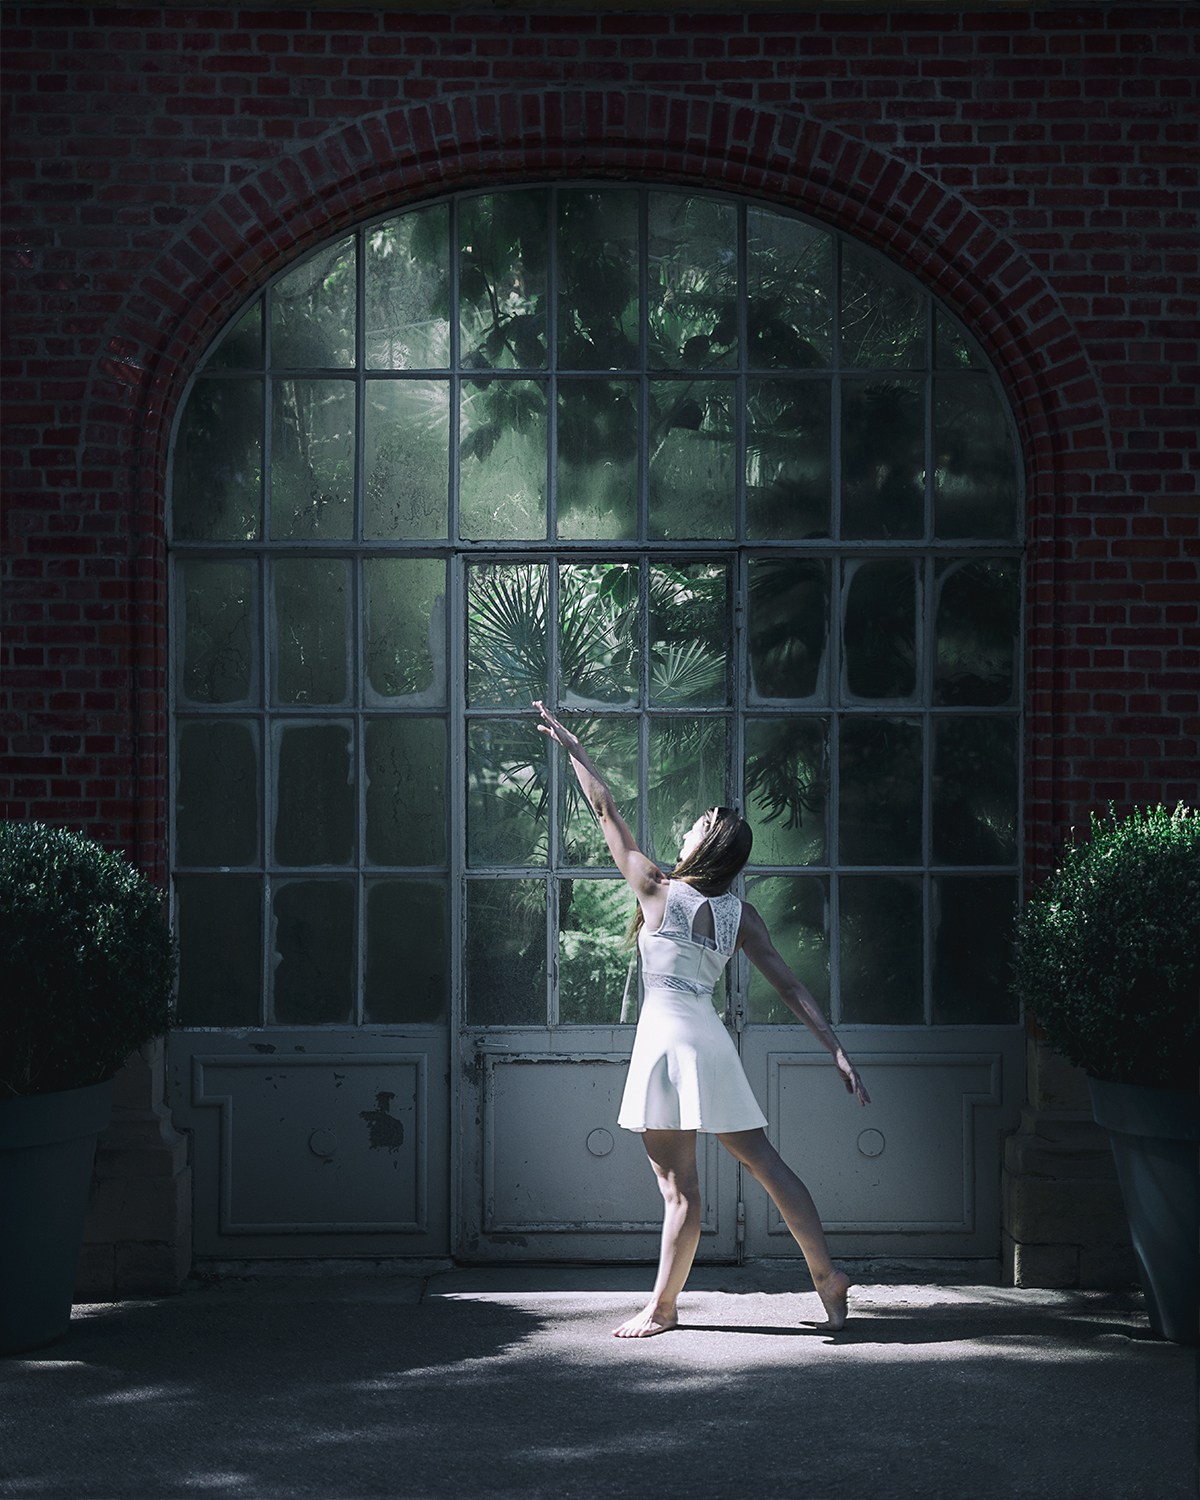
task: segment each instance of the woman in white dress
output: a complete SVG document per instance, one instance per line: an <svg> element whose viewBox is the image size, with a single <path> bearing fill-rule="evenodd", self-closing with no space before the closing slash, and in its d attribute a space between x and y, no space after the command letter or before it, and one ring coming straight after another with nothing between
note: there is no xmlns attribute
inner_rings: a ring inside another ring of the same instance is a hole
<svg viewBox="0 0 1200 1500"><path fill-rule="evenodd" d="M754 907L727 893L751 853L752 833L746 821L732 809L712 808L686 834L672 877L662 873L640 850L580 741L539 703L540 729L567 751L584 794L597 817L615 862L638 899L635 929L643 964L644 997L618 1124L641 1135L666 1204L660 1258L653 1294L643 1311L614 1330L617 1337L648 1337L677 1326L677 1299L688 1276L700 1237L701 1201L695 1153L696 1132L712 1133L768 1192L803 1253L833 1331L846 1322L849 1278L832 1265L820 1220L809 1192L765 1137L766 1121L745 1077L737 1052L712 1003L713 986L732 954L740 947L831 1054L848 1091L866 1106L869 1096L812 996L787 968Z"/></svg>

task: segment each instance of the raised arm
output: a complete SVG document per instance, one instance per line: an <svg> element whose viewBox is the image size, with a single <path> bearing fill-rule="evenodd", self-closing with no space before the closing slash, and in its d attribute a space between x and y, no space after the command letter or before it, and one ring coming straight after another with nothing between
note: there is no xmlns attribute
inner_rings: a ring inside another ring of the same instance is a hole
<svg viewBox="0 0 1200 1500"><path fill-rule="evenodd" d="M598 820L613 860L639 900L643 904L666 892L667 878L642 852L617 809L609 790L584 749L579 739L549 712L540 700L534 703L543 720L537 727L567 752L583 792Z"/></svg>
<svg viewBox="0 0 1200 1500"><path fill-rule="evenodd" d="M788 1006L831 1053L848 1092L854 1094L864 1106L871 1101L857 1072L850 1063L838 1039L807 988L796 978L774 946L764 922L752 905L743 903L739 945Z"/></svg>

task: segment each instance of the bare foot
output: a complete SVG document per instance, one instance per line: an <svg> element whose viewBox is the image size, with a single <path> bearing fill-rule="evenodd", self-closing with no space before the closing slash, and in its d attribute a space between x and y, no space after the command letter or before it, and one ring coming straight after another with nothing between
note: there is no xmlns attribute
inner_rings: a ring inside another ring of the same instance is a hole
<svg viewBox="0 0 1200 1500"><path fill-rule="evenodd" d="M835 1269L822 1281L818 1283L814 1277L814 1284L827 1315L827 1322L824 1326L830 1331L840 1331L846 1324L848 1312L848 1291L851 1279L844 1273Z"/></svg>
<svg viewBox="0 0 1200 1500"><path fill-rule="evenodd" d="M667 1332L677 1327L677 1315L673 1313L669 1314L652 1303L640 1313L627 1321L614 1330L614 1336L618 1338L644 1338Z"/></svg>

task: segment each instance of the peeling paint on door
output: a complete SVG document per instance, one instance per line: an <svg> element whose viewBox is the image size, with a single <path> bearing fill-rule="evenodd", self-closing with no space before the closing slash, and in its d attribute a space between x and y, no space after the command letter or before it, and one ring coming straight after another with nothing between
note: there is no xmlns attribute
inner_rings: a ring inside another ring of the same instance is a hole
<svg viewBox="0 0 1200 1500"><path fill-rule="evenodd" d="M391 1101L396 1097L394 1092L383 1091L376 1094L376 1110L360 1112L360 1117L368 1123L371 1150L384 1149L397 1152L403 1145L404 1139L403 1124L389 1112Z"/></svg>

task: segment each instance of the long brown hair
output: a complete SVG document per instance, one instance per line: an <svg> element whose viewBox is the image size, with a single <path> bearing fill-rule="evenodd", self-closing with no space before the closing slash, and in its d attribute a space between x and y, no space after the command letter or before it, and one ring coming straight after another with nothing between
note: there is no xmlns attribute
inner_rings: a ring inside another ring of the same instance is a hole
<svg viewBox="0 0 1200 1500"><path fill-rule="evenodd" d="M750 825L735 808L716 807L708 810L713 816L708 830L692 853L669 872L670 878L684 881L706 896L724 895L748 860L752 849L753 835ZM638 902L627 935L627 942L632 943L645 922L641 906Z"/></svg>

